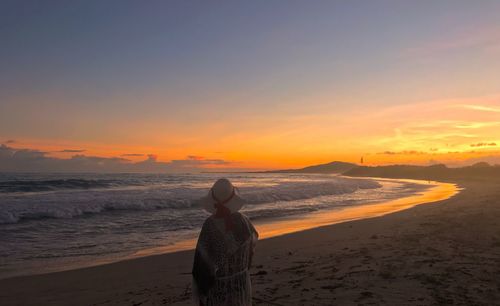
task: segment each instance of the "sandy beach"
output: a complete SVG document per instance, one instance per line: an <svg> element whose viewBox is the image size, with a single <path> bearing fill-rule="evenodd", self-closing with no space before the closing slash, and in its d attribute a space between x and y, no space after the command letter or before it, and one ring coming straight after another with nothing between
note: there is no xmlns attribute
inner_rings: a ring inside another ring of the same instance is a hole
<svg viewBox="0 0 500 306"><path fill-rule="evenodd" d="M500 299L500 194L499 181L469 181L454 181L463 190L452 198L415 207L383 216L319 227L263 240L259 242L252 272L254 302L258 305L400 305L493 305ZM0 281L0 305L190 305L192 250L167 254L151 256L95 267L41 275L12 278Z"/></svg>
<svg viewBox="0 0 500 306"><path fill-rule="evenodd" d="M235 306L230 304L283 306L366 305L422 306L433 305L500 305L500 1L219 1L216 5L208 1L68 1L0 0L0 240L0 306L180 305Z"/></svg>

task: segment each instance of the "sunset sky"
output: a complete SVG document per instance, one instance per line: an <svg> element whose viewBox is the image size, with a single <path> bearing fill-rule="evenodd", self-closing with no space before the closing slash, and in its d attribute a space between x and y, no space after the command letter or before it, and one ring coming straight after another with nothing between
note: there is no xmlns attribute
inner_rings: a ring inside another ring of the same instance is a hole
<svg viewBox="0 0 500 306"><path fill-rule="evenodd" d="M174 171L198 169L269 169L299 167L338 160L358 163L362 155L367 165L402 163L420 164L445 163L453 167L483 160L500 164L500 1L216 1L13 1L0 2L0 170L29 169L34 162L64 170L68 160L78 164L77 170L95 163L106 164L141 163Z"/></svg>

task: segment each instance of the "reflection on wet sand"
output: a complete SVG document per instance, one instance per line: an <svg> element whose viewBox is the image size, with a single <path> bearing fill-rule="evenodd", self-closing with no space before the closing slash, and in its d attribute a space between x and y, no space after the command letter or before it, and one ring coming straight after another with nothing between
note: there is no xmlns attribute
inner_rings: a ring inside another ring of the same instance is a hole
<svg viewBox="0 0 500 306"><path fill-rule="evenodd" d="M372 203L355 207L343 208L311 213L306 215L285 217L274 220L256 221L255 225L259 233L259 239L263 239L332 224L361 219L376 217L413 207L417 205L439 201L447 199L458 193L459 189L455 184L448 183L420 181L414 180L405 180L423 184L432 184L433 186L425 191L411 196L380 203ZM131 256L133 258L192 249L195 247L196 239L188 239L171 245L138 251Z"/></svg>

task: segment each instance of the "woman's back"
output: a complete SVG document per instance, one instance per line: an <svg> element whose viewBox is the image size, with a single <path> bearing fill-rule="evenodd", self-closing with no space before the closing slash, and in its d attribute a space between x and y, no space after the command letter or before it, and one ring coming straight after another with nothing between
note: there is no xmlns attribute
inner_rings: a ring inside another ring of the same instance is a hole
<svg viewBox="0 0 500 306"><path fill-rule="evenodd" d="M206 300L200 299L203 305L251 305L251 288L248 270L257 238L257 233L248 219L243 215L237 212L230 215L234 225L232 231L226 231L224 225L224 221L213 216L209 217L205 222L201 231L195 255L195 263L193 267L193 277L197 280L198 291L200 296L206 296Z"/></svg>
<svg viewBox="0 0 500 306"><path fill-rule="evenodd" d="M238 212L245 202L240 197L237 191L227 179L220 179L214 185L207 196L201 200L204 207L211 215L204 223L196 247L193 268L193 291L196 304L201 305L233 306L242 305L251 305L251 285L248 269L251 263L254 248L258 238L257 232L247 217Z"/></svg>
<svg viewBox="0 0 500 306"><path fill-rule="evenodd" d="M207 232L207 238L210 239L210 253L217 268L216 276L219 277L227 276L241 271L249 267L251 258L252 242L252 236L256 231L246 217L238 212L231 214L234 226L233 231L225 231L223 220L212 216L205 221L206 225L204 227Z"/></svg>

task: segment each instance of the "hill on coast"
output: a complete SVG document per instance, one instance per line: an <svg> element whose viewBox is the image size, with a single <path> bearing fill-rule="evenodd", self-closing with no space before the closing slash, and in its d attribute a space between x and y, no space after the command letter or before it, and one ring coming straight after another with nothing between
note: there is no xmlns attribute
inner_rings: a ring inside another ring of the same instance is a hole
<svg viewBox="0 0 500 306"><path fill-rule="evenodd" d="M369 177L401 178L431 180L448 179L500 179L500 165L491 165L485 162L480 162L470 166L454 168L448 167L443 164L438 164L427 166L405 165L369 166L362 166L352 163L337 161L328 163L310 166L298 169L290 169L270 171L266 171L266 173L307 173L330 174L340 174L348 176Z"/></svg>
<svg viewBox="0 0 500 306"><path fill-rule="evenodd" d="M304 168L296 169L290 169L270 171L266 171L266 173L320 173L324 174L329 173L336 174L340 174L358 167L358 165L351 163L338 161L334 161L329 163L309 166Z"/></svg>
<svg viewBox="0 0 500 306"><path fill-rule="evenodd" d="M343 175L350 176L376 177L397 178L421 179L428 180L451 179L500 179L500 165L491 165L485 162L481 162L470 166L455 168L450 168L443 164L439 164L428 166L400 165L378 166L371 167L367 166L359 166L342 173Z"/></svg>

